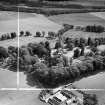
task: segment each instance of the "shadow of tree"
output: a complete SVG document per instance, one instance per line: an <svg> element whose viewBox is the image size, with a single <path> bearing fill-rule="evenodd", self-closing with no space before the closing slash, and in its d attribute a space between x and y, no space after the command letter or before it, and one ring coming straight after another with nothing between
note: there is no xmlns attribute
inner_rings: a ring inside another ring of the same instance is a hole
<svg viewBox="0 0 105 105"><path fill-rule="evenodd" d="M17 70L18 72L17 67L13 66L11 66L7 69L14 72L17 72Z"/></svg>

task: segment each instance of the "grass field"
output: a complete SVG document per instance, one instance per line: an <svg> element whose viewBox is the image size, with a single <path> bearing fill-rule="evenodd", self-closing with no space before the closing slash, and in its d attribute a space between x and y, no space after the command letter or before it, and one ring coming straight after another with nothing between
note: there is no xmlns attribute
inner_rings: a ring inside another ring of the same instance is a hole
<svg viewBox="0 0 105 105"><path fill-rule="evenodd" d="M99 13L93 13L95 14L90 13L81 13L69 14L65 14L53 16L49 16L48 18L56 23L61 24L68 23L66 24L79 25L85 25L86 26L87 25L96 24L105 26L105 12L101 13L103 12L99 12ZM104 18L98 17L99 16L102 15L103 17ZM96 14L98 15L96 16L94 15Z"/></svg>
<svg viewBox="0 0 105 105"><path fill-rule="evenodd" d="M17 91L19 90L15 91L17 90L13 91L14 90L10 91L0 91L0 105L43 105L45 104L41 102L38 98L38 96L40 92L40 90L30 91Z"/></svg>
<svg viewBox="0 0 105 105"><path fill-rule="evenodd" d="M105 78L105 72L100 72L102 73L98 73L98 74L86 77L83 78L79 80L74 82L73 84L77 87L81 89L105 89L105 83L104 85L103 81Z"/></svg>
<svg viewBox="0 0 105 105"><path fill-rule="evenodd" d="M55 32L59 30L61 27L61 25L57 24L54 22L49 20L45 17L42 15L35 14L29 13L24 13L20 12L19 15L19 30L30 31L34 36L35 34L35 32L38 31L46 31L44 32L51 31L55 31Z"/></svg>
<svg viewBox="0 0 105 105"><path fill-rule="evenodd" d="M16 12L10 12L4 11L0 11L0 34L5 33L9 32L8 33L12 32L16 32L17 34L18 30L18 13Z"/></svg>
<svg viewBox="0 0 105 105"><path fill-rule="evenodd" d="M0 12L0 33L5 33L10 32L8 33L13 32L17 32L18 34L18 30L30 31L32 34L35 34L36 31L56 31L61 28L61 26L49 20L45 17L41 15L39 15L32 13L24 13L20 12L19 14L19 18L18 19L18 14L17 12L1 11ZM19 24L18 22L19 19ZM19 26L19 30L18 28Z"/></svg>
<svg viewBox="0 0 105 105"><path fill-rule="evenodd" d="M0 68L0 88L16 88L17 86L17 73L16 72L8 71L10 70Z"/></svg>
<svg viewBox="0 0 105 105"><path fill-rule="evenodd" d="M38 98L38 96L41 90L33 90L35 91L29 90L22 90L20 91L16 90L18 91L0 91L0 105L22 105L20 104L25 105L48 105L48 104L41 102ZM92 90L90 91L84 91L87 93L92 94L96 94L98 98L98 101L99 105L105 105L105 91L96 91Z"/></svg>

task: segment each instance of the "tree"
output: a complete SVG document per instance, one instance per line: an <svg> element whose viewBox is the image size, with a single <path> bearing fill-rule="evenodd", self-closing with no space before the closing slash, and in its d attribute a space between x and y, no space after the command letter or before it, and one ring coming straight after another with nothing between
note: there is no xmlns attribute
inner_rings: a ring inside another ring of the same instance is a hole
<svg viewBox="0 0 105 105"><path fill-rule="evenodd" d="M98 100L96 95L95 94L91 95L93 94L84 94L83 101L83 105L98 105Z"/></svg>
<svg viewBox="0 0 105 105"><path fill-rule="evenodd" d="M20 31L20 36L19 34L20 37L24 36L24 31Z"/></svg>
<svg viewBox="0 0 105 105"><path fill-rule="evenodd" d="M46 83L48 75L49 70L45 64L41 63L37 62L39 63L34 64L32 70L31 69L31 74L33 78L37 78L41 83Z"/></svg>
<svg viewBox="0 0 105 105"><path fill-rule="evenodd" d="M55 49L61 48L61 43L60 42L56 42L55 47Z"/></svg>
<svg viewBox="0 0 105 105"><path fill-rule="evenodd" d="M26 31L25 34L25 36L30 36L32 34L28 31Z"/></svg>

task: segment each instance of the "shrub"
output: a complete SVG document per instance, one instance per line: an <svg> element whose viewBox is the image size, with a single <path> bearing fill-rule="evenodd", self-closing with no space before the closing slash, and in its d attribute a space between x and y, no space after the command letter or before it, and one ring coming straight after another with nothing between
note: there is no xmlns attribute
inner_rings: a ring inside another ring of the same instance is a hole
<svg viewBox="0 0 105 105"><path fill-rule="evenodd" d="M64 29L67 31L74 28L74 26L72 25L67 24L63 24Z"/></svg>
<svg viewBox="0 0 105 105"><path fill-rule="evenodd" d="M51 37L56 37L57 36L55 32L48 32L48 36Z"/></svg>
<svg viewBox="0 0 105 105"><path fill-rule="evenodd" d="M55 47L55 49L61 48L62 47L60 42L56 42Z"/></svg>
<svg viewBox="0 0 105 105"><path fill-rule="evenodd" d="M36 32L36 37L40 37L41 35L41 33L40 32Z"/></svg>
<svg viewBox="0 0 105 105"><path fill-rule="evenodd" d="M31 33L28 31L26 31L25 34L25 36L31 36Z"/></svg>
<svg viewBox="0 0 105 105"><path fill-rule="evenodd" d="M83 99L83 105L98 105L98 100L96 95L94 94L84 94Z"/></svg>
<svg viewBox="0 0 105 105"><path fill-rule="evenodd" d="M100 33L104 32L105 28L103 26L99 25L95 25L91 26L86 26L85 31L88 32L93 32Z"/></svg>

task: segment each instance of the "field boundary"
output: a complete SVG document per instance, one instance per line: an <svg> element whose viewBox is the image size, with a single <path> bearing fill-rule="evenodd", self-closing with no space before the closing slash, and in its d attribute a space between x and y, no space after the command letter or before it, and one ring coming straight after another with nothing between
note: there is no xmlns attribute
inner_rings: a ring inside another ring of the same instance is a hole
<svg viewBox="0 0 105 105"><path fill-rule="evenodd" d="M94 9L90 8L78 9L74 9L66 8L68 9L63 8L60 10L59 8L53 9L54 8L50 9L52 8L37 7L31 7L23 6L9 5L4 5L0 4L0 10L3 11L13 11L18 12L18 8L20 12L25 12L29 13L27 12L32 13L42 14L48 16L63 14L68 14L77 13L81 13L96 12L105 12L105 9Z"/></svg>

